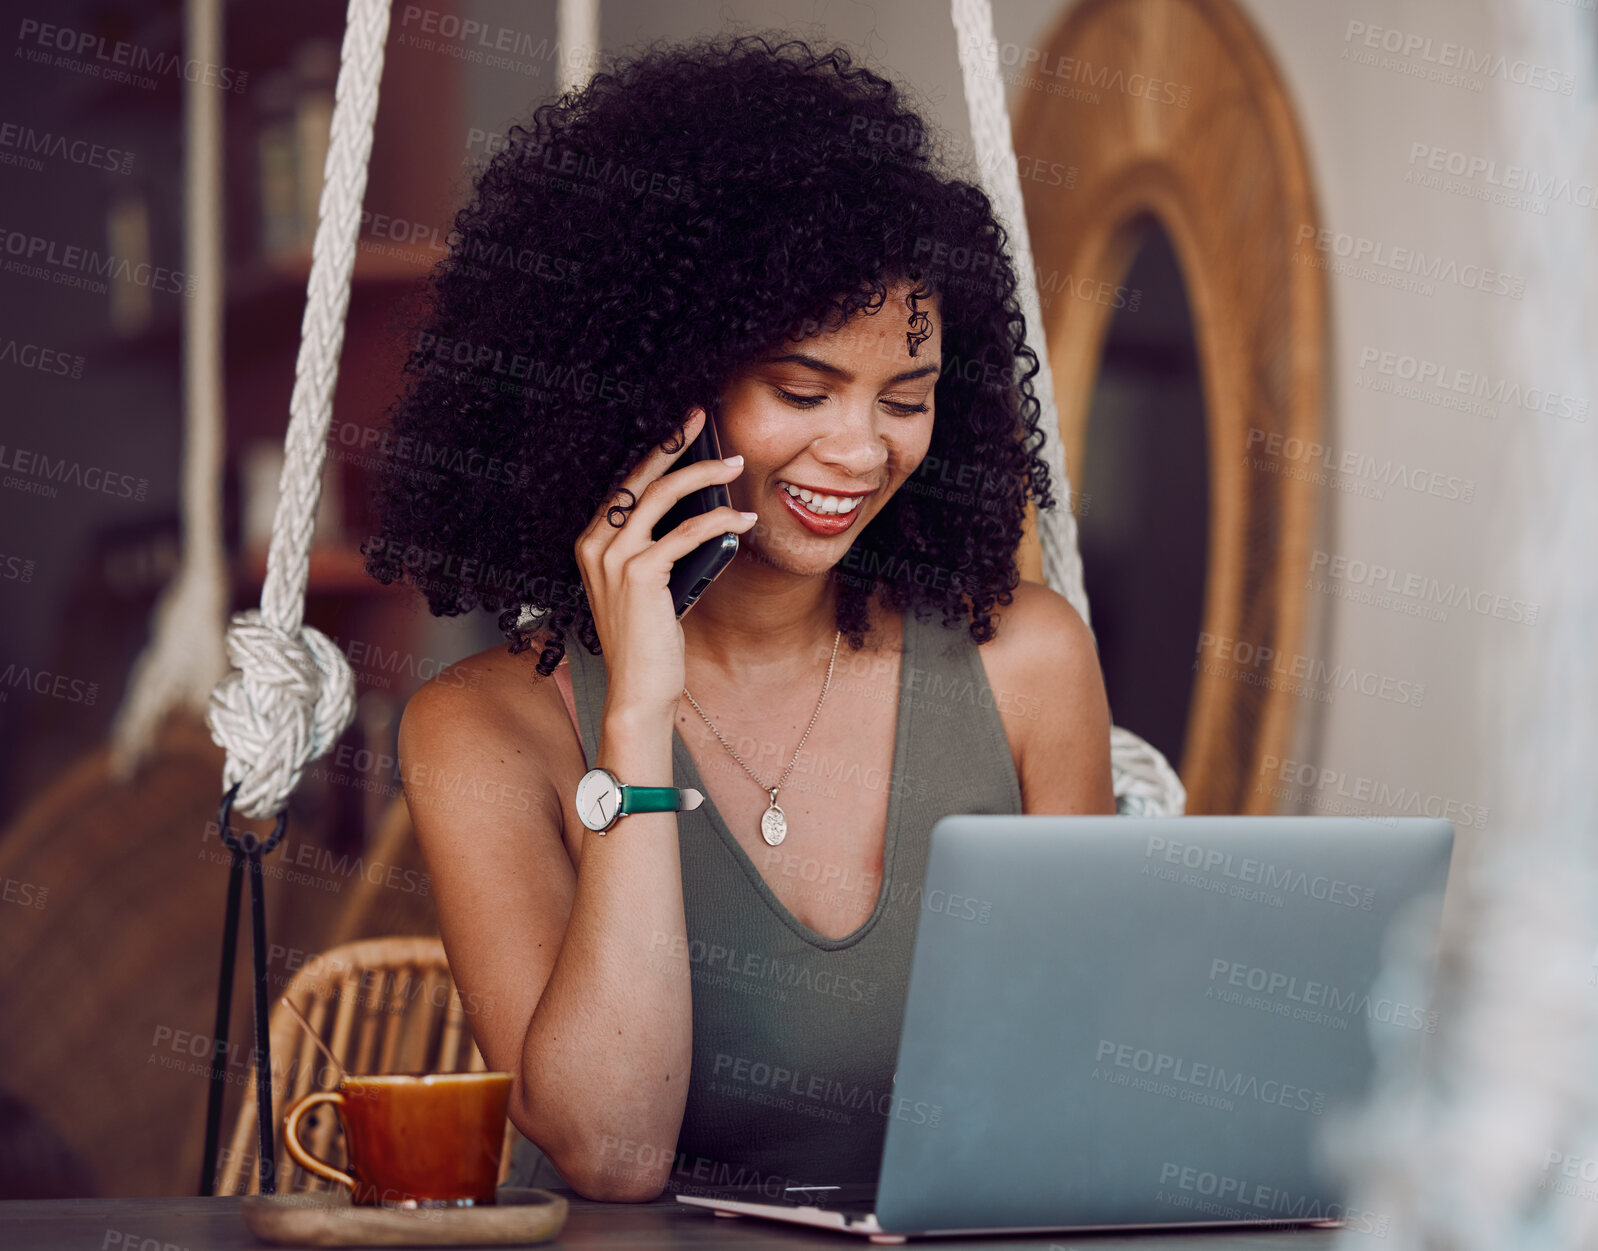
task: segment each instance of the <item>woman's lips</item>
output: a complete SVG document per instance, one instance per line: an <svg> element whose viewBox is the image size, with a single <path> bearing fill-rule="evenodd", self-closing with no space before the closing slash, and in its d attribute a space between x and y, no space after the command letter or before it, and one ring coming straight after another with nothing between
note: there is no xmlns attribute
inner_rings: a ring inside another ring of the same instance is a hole
<svg viewBox="0 0 1598 1251"><path fill-rule="evenodd" d="M773 489L787 509L806 529L820 536L829 537L841 534L850 528L864 508L863 501L848 513L834 516L824 516L812 512L780 486Z"/></svg>

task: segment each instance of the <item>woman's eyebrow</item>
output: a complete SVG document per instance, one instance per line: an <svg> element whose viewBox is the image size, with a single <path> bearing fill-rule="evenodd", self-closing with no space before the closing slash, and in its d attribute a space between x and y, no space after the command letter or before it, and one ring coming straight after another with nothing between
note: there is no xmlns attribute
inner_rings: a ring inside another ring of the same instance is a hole
<svg viewBox="0 0 1598 1251"><path fill-rule="evenodd" d="M789 353L781 356L768 358L762 363L795 363L817 371L837 377L846 382L854 382L854 375L839 366L804 353ZM939 366L930 364L920 368L901 372L886 380L891 385L929 375L938 375L941 371Z"/></svg>

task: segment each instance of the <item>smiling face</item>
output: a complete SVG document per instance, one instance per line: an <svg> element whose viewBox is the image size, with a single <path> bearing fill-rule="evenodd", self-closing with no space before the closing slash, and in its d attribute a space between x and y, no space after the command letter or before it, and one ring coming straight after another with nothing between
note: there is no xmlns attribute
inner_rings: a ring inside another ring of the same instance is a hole
<svg viewBox="0 0 1598 1251"><path fill-rule="evenodd" d="M725 387L717 428L723 455L743 454L744 470L729 486L734 508L758 513L760 521L740 538L741 548L758 561L796 574L814 576L831 569L922 460L929 448L934 418L934 391L941 359L941 322L935 300L920 299L916 310L909 303L910 284L898 284L876 311L858 313L842 326L796 343L786 341L735 375Z"/></svg>

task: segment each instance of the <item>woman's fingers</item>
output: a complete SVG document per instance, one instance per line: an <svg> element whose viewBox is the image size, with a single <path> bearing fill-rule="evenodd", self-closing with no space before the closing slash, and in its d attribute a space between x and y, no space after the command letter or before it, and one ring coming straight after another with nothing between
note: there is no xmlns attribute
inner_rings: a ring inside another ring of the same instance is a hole
<svg viewBox="0 0 1598 1251"><path fill-rule="evenodd" d="M758 519L757 514L742 512L730 507L719 507L709 512L687 519L649 547L646 552L650 558L658 558L669 566L688 554L701 544L725 533L742 533L752 528Z"/></svg>
<svg viewBox="0 0 1598 1251"><path fill-rule="evenodd" d="M631 490L635 496L640 496L651 481L663 475L697 435L702 427L705 419L704 409L697 405L692 408L676 436L653 448L623 480L621 486Z"/></svg>
<svg viewBox="0 0 1598 1251"><path fill-rule="evenodd" d="M623 528L647 483L664 472L698 432L704 419L704 410L697 406L692 409L674 437L653 449L633 468L614 492L598 508L576 543L580 555L586 547L601 551L612 542L618 530Z"/></svg>
<svg viewBox="0 0 1598 1251"><path fill-rule="evenodd" d="M631 512L639 533L649 535L670 510L685 497L705 487L730 482L742 472L742 456L727 460L711 460L696 462L652 480L643 490Z"/></svg>
<svg viewBox="0 0 1598 1251"><path fill-rule="evenodd" d="M660 478L699 432L705 419L703 407L694 406L674 436L651 450L623 479L614 493L603 502L580 537L579 543L607 548L616 536L616 532L626 527L628 520L650 483Z"/></svg>
<svg viewBox="0 0 1598 1251"><path fill-rule="evenodd" d="M610 559L626 559L650 544L656 526L681 501L700 489L733 481L742 471L742 456L730 458L698 461L669 472L657 472L637 486L647 476L643 467L628 475L611 499L602 506L584 536L590 545L603 551ZM662 469L658 458L681 454L681 448L675 454L655 449L644 462L656 461L655 470ZM683 427L692 438L693 424Z"/></svg>

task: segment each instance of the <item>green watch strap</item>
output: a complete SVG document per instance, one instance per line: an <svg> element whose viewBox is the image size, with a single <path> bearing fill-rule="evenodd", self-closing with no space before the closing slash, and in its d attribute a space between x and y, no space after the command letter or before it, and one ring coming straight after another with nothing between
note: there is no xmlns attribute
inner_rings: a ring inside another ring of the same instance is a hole
<svg viewBox="0 0 1598 1251"><path fill-rule="evenodd" d="M621 785L621 803L618 815L628 815L643 813L678 811L681 805L680 801L681 791L672 787L650 787Z"/></svg>

